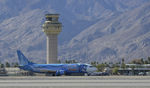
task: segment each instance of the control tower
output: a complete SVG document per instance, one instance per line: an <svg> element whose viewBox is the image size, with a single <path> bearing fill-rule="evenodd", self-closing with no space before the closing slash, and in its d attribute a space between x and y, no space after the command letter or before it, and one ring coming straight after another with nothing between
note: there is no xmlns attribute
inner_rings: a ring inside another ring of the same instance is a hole
<svg viewBox="0 0 150 88"><path fill-rule="evenodd" d="M47 37L47 64L54 63L58 63L57 58L57 41L58 41L57 37L59 33L60 33L62 28L62 24L58 21L59 15L60 14L47 14L45 15L46 19L45 23L43 25L43 30L45 33Z"/></svg>

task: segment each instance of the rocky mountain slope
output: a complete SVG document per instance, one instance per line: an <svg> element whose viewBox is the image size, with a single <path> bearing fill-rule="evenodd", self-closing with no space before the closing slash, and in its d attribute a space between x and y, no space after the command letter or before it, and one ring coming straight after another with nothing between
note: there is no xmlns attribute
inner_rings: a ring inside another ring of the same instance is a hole
<svg viewBox="0 0 150 88"><path fill-rule="evenodd" d="M73 38L68 44L68 45L63 46L62 50L61 50L63 54L62 54L61 58L75 59L79 59L79 60L88 62L91 61L97 61L102 62L109 61L109 62L122 60L120 59L125 58L126 61L130 61L131 59L140 58L146 58L149 56L150 50L150 3L146 3L148 4L145 4L140 7L133 9L135 10L128 11L118 16L111 16L106 18L99 21L95 24L86 29Z"/></svg>
<svg viewBox="0 0 150 88"><path fill-rule="evenodd" d="M133 58L140 57L147 57L149 50L149 34L148 36L149 30L149 16L148 18L149 12L149 0L89 0L31 0L0 0L0 58L1 62L11 61L9 62L17 61L16 50L19 49L23 51L27 57L28 57L33 61L39 63L45 63L46 53L46 37L42 30L41 26L44 22L44 14L49 13L58 13L61 15L60 20L63 24L63 30L59 37L59 58L63 60L66 59L76 59L83 62L96 60L99 61L107 61L111 59L117 60L123 57L129 57ZM146 48L142 48L143 47L144 44Z"/></svg>

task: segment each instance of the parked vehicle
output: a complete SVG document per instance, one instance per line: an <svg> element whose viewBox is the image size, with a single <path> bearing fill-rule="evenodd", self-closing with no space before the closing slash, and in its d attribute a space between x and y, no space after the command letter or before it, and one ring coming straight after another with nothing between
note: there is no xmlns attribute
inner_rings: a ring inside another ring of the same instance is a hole
<svg viewBox="0 0 150 88"><path fill-rule="evenodd" d="M147 74L143 72L139 72L138 75L143 76Z"/></svg>

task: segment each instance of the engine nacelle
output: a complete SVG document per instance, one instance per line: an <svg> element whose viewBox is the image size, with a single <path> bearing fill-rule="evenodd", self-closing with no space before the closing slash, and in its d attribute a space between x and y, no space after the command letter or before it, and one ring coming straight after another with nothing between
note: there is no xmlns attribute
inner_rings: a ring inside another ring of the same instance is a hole
<svg viewBox="0 0 150 88"><path fill-rule="evenodd" d="M60 70L56 71L56 76L65 75L65 71L63 70Z"/></svg>

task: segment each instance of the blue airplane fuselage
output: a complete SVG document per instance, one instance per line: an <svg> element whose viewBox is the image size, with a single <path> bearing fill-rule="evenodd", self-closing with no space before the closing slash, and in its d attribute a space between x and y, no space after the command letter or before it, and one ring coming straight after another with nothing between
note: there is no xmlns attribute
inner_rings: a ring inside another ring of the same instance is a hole
<svg viewBox="0 0 150 88"><path fill-rule="evenodd" d="M65 72L66 74L77 73L87 73L86 70L86 68L87 66L83 64L78 64L80 63L76 64L34 64L28 65L20 66L19 65L20 69L27 70L32 72L41 73L55 73L59 71Z"/></svg>
<svg viewBox="0 0 150 88"><path fill-rule="evenodd" d="M57 75L66 75L74 73L89 73L93 72L97 70L96 68L89 64L83 64L79 63L75 64L39 64L33 63L29 61L28 60L23 54L22 52L18 50L17 52L19 61L19 68L25 70L38 73L49 73L49 74L51 73Z"/></svg>

